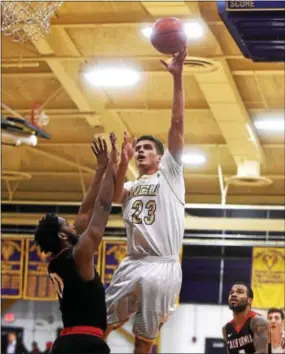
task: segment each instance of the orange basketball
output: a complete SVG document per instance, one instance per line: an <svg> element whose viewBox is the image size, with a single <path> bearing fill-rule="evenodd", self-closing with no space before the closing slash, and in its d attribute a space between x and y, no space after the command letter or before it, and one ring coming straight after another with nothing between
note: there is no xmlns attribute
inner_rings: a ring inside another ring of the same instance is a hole
<svg viewBox="0 0 285 354"><path fill-rule="evenodd" d="M183 23L179 19L172 17L160 19L154 24L151 35L151 42L155 49L163 54L174 54L182 50L185 46L187 42L187 36L184 27Z"/></svg>

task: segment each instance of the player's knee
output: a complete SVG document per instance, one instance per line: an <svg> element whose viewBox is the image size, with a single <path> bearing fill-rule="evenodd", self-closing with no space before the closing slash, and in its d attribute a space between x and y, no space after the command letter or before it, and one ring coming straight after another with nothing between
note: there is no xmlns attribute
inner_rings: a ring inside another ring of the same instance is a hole
<svg viewBox="0 0 285 354"><path fill-rule="evenodd" d="M111 332L116 330L122 327L128 320L124 320L126 321L119 322L115 324L110 324L108 325L103 337L103 338L105 341Z"/></svg>
<svg viewBox="0 0 285 354"><path fill-rule="evenodd" d="M135 354L150 353L151 353L153 345L155 341L155 340L140 338L142 337L135 337Z"/></svg>

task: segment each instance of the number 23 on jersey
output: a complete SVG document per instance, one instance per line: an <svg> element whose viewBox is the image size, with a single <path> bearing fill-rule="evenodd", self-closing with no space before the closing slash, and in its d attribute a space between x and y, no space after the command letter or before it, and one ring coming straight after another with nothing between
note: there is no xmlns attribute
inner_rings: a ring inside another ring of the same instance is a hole
<svg viewBox="0 0 285 354"><path fill-rule="evenodd" d="M156 204L155 200L150 200L145 203L141 200L137 200L132 204L132 208L133 212L131 216L132 220L132 223L137 224L142 224L143 222L147 225L151 225L153 224L155 220ZM146 215L142 217L142 214L145 214L144 210L145 212L146 210Z"/></svg>

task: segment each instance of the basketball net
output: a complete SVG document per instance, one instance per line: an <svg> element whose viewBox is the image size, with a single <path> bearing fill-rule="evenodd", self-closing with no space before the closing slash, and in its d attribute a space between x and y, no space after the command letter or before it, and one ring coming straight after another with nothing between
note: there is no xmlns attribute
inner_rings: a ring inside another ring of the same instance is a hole
<svg viewBox="0 0 285 354"><path fill-rule="evenodd" d="M1 2L1 29L5 35L12 36L14 42L24 42L30 39L37 40L49 34L50 30L50 19L54 14L56 10L64 1L53 1L49 0L47 1L42 0L34 1L29 0L25 1L5 0Z"/></svg>
<svg viewBox="0 0 285 354"><path fill-rule="evenodd" d="M39 104L34 104L32 108L31 117L31 123L37 127L40 128L44 126L47 126L49 122L49 117L44 113Z"/></svg>

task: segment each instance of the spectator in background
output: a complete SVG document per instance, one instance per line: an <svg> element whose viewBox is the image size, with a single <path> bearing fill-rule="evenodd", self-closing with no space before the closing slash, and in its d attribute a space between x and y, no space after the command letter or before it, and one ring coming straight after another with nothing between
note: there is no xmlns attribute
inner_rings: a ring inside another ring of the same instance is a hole
<svg viewBox="0 0 285 354"><path fill-rule="evenodd" d="M268 310L267 315L270 327L270 332L271 352L274 353L285 353L285 340L283 330L284 332L284 314L282 310L276 308L272 308Z"/></svg>
<svg viewBox="0 0 285 354"><path fill-rule="evenodd" d="M9 332L8 334L6 346L2 348L2 353L5 354L27 354L28 352L27 350L20 339L18 339L16 333L14 332Z"/></svg>
<svg viewBox="0 0 285 354"><path fill-rule="evenodd" d="M30 353L31 354L40 354L40 349L39 351L38 343L35 341L33 341L32 344L32 349Z"/></svg>

